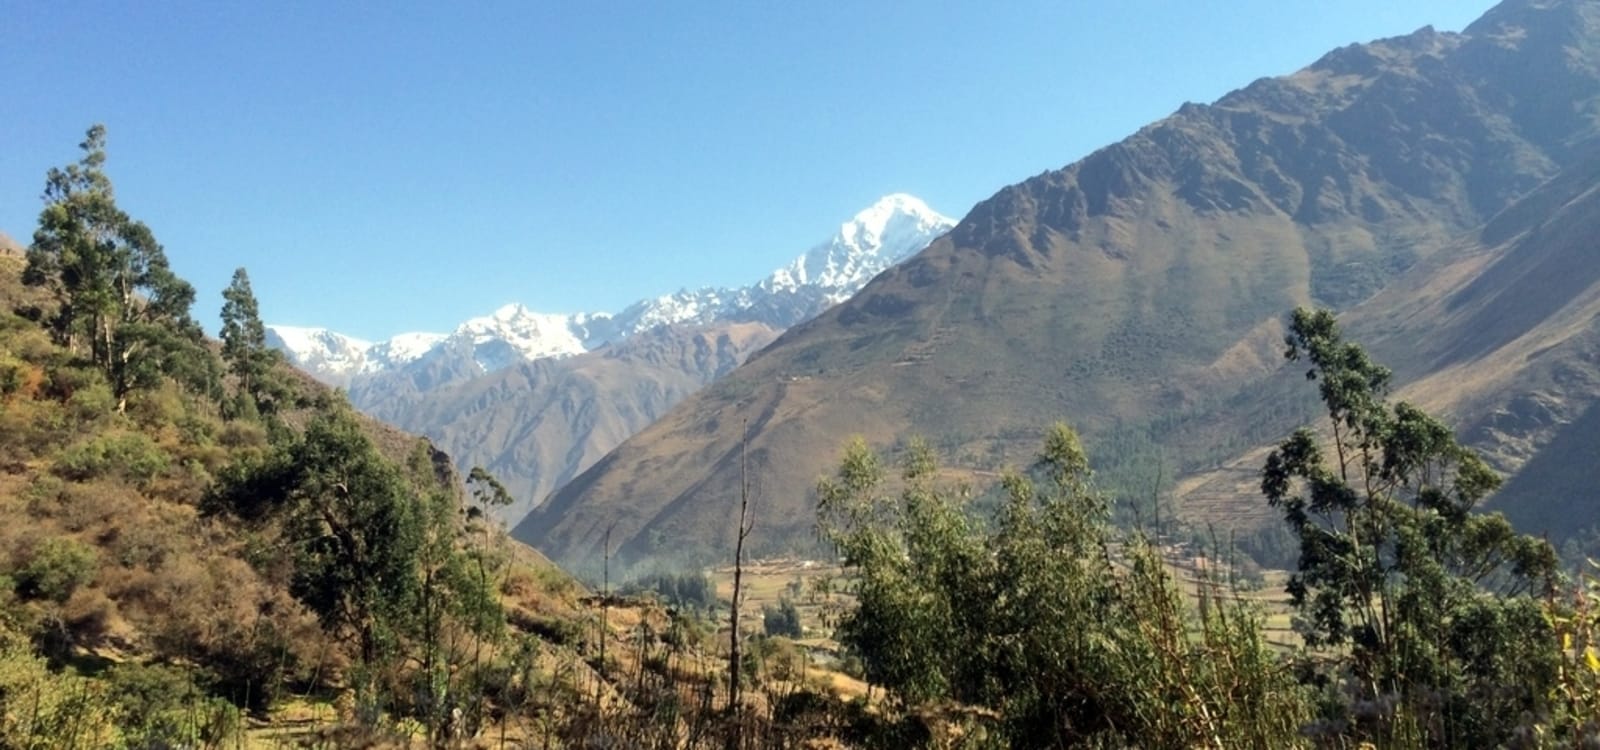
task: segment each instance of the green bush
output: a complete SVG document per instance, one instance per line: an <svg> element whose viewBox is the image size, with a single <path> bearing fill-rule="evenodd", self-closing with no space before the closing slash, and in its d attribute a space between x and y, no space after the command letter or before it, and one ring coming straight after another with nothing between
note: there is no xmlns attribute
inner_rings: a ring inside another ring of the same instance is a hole
<svg viewBox="0 0 1600 750"><path fill-rule="evenodd" d="M142 486L166 471L170 463L168 455L148 437L139 433L124 433L98 436L68 448L58 456L53 471L64 478L79 481L108 477L118 477Z"/></svg>
<svg viewBox="0 0 1600 750"><path fill-rule="evenodd" d="M971 516L963 488L940 485L931 449L915 442L903 458L901 492L890 495L883 465L860 439L850 444L836 478L819 483L819 524L853 574L856 609L844 616L835 638L861 661L867 682L885 687L900 708L932 708L953 703L994 712L996 741L1011 747L1293 747L1306 710L1302 695L1261 636L1257 614L1229 595L1196 613L1186 606L1179 586L1153 546L1140 535L1122 536L1109 525L1107 502L1088 485L1088 463L1075 432L1059 424L1049 434L1034 471L1042 480L1011 472L1002 482L1004 498L992 518Z"/></svg>
<svg viewBox="0 0 1600 750"><path fill-rule="evenodd" d="M207 446L211 444L216 432L216 425L211 421L191 413L187 413L178 419L176 425L180 438L184 444L192 446Z"/></svg>
<svg viewBox="0 0 1600 750"><path fill-rule="evenodd" d="M26 362L38 365L46 364L54 358L59 350L51 343L46 333L36 328L29 328L15 332L9 336L6 343L12 354Z"/></svg>
<svg viewBox="0 0 1600 750"><path fill-rule="evenodd" d="M92 582L97 568L97 557L94 549L74 540L58 537L44 540L33 550L31 558L16 571L14 576L17 594L30 599L46 599L61 603L65 602L77 588Z"/></svg>
<svg viewBox="0 0 1600 750"><path fill-rule="evenodd" d="M122 663L107 672L108 697L115 708L123 735L123 746L133 748L159 748L215 744L235 733L240 724L240 713L231 704L205 694L184 671L169 666Z"/></svg>
<svg viewBox="0 0 1600 750"><path fill-rule="evenodd" d="M98 372L66 367L53 369L50 374L50 389L65 402L71 415L77 420L87 422L95 421L115 412L117 400L110 387Z"/></svg>
<svg viewBox="0 0 1600 750"><path fill-rule="evenodd" d="M793 639L797 639L803 637L803 628L797 608L792 601L787 598L783 598L777 607L763 606L763 623L765 633L769 636L783 636Z"/></svg>
<svg viewBox="0 0 1600 750"><path fill-rule="evenodd" d="M103 685L97 681L78 676L71 671L57 672L50 670L45 660L34 653L26 638L16 631L0 627L0 748L104 747L112 744L114 727L103 697Z"/></svg>
<svg viewBox="0 0 1600 750"><path fill-rule="evenodd" d="M0 396L12 395L21 389L25 381L28 368L27 364L5 354L0 354Z"/></svg>

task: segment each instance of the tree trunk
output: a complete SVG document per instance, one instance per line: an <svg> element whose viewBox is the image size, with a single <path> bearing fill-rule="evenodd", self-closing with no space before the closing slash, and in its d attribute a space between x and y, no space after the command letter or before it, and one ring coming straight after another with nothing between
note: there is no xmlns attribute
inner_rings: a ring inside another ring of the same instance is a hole
<svg viewBox="0 0 1600 750"><path fill-rule="evenodd" d="M748 502L747 452L748 428L746 420L742 426L741 451L741 502L735 550L735 564L730 619L729 695L728 713L732 723L727 745L732 750L741 747L742 721L740 714L741 641L739 627L742 581L742 552L743 544L750 530L747 520Z"/></svg>

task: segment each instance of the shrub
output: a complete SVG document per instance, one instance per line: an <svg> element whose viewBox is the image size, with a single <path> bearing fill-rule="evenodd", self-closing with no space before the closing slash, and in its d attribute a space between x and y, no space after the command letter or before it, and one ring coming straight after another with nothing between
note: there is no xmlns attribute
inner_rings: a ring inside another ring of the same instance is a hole
<svg viewBox="0 0 1600 750"><path fill-rule="evenodd" d="M67 440L70 433L65 411L56 404L44 401L19 400L8 404L0 411L0 454L13 461L19 461L47 454Z"/></svg>
<svg viewBox="0 0 1600 750"><path fill-rule="evenodd" d="M1049 433L1034 472L1043 482L1012 472L1001 481L1005 495L993 519L971 517L963 489L940 484L930 448L915 443L904 458L901 492L891 496L880 461L859 439L850 445L837 477L819 483L819 524L855 576L856 609L845 617L836 634L842 645L860 659L868 681L885 687L902 708L935 708L952 702L996 714L997 741L1012 747L1282 747L1295 743L1305 703L1260 635L1257 619L1230 595L1197 613L1187 610L1177 582L1146 539L1117 536L1109 525L1106 501L1088 485L1088 464L1075 433L1059 424Z"/></svg>
<svg viewBox="0 0 1600 750"><path fill-rule="evenodd" d="M138 433L123 433L98 436L68 448L59 455L53 467L55 474L79 482L102 477L119 477L142 486L168 469L170 460L165 451L148 437Z"/></svg>
<svg viewBox="0 0 1600 750"><path fill-rule="evenodd" d="M0 700L0 747L13 748L80 747L106 747L112 744L113 718L105 708L102 684L67 672L57 673L49 669L45 660L34 654L26 639L16 632L0 628ZM10 706L26 706L27 710L4 710Z"/></svg>
<svg viewBox="0 0 1600 750"><path fill-rule="evenodd" d="M78 644L91 644L102 640L110 630L116 613L116 605L99 589L78 589L65 602L60 613L61 621L71 642Z"/></svg>
<svg viewBox="0 0 1600 750"><path fill-rule="evenodd" d="M180 438L184 444L192 446L205 446L210 445L216 432L216 425L212 421L191 413L186 413L177 420L176 425Z"/></svg>
<svg viewBox="0 0 1600 750"><path fill-rule="evenodd" d="M28 512L35 516L44 516L53 513L65 491L66 483L57 477L48 475L37 475L23 493L28 505Z"/></svg>
<svg viewBox="0 0 1600 750"><path fill-rule="evenodd" d="M41 496L49 499L40 503L41 509L47 508L68 532L76 533L101 529L107 524L126 523L129 518L138 515L135 507L143 503L131 488L117 481L83 483L71 483L61 486L53 494Z"/></svg>
<svg viewBox="0 0 1600 750"><path fill-rule="evenodd" d="M240 719L238 711L224 701L207 696L184 671L168 666L124 663L115 666L107 672L108 697L116 710L125 746L137 748L192 746L200 743L213 744L229 736L237 728Z"/></svg>
<svg viewBox="0 0 1600 750"><path fill-rule="evenodd" d="M787 598L782 598L778 607L763 606L763 622L765 633L769 636L783 636L793 639L797 639L803 637L803 629L798 611L793 602Z"/></svg>
<svg viewBox="0 0 1600 750"><path fill-rule="evenodd" d="M97 557L93 548L71 539L56 537L44 541L34 549L30 559L17 570L14 576L18 595L31 599L47 599L63 604L78 587L85 585L93 580L97 566Z"/></svg>
<svg viewBox="0 0 1600 750"><path fill-rule="evenodd" d="M7 346L15 356L26 362L37 365L47 364L56 354L58 350L50 341L48 335L42 330L31 327L15 333L8 338Z"/></svg>
<svg viewBox="0 0 1600 750"><path fill-rule="evenodd" d="M61 368L52 373L52 386L63 398L72 417L81 422L95 422L115 412L117 400L110 387L97 373L89 373L69 368Z"/></svg>
<svg viewBox="0 0 1600 750"><path fill-rule="evenodd" d="M168 383L159 389L135 392L129 399L127 413L136 423L151 431L175 429L187 415L186 399L175 384Z"/></svg>
<svg viewBox="0 0 1600 750"><path fill-rule="evenodd" d="M0 354L0 396L8 396L16 393L22 389L25 383L29 368L27 364L4 354Z"/></svg>
<svg viewBox="0 0 1600 750"><path fill-rule="evenodd" d="M268 436L266 428L259 423L238 421L232 421L223 425L217 436L218 443L229 448L264 448L268 443Z"/></svg>

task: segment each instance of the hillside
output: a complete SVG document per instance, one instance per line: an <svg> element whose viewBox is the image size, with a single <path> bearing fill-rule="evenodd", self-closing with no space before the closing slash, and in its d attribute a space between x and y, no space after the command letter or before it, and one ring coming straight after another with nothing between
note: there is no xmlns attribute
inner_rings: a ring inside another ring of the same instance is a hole
<svg viewBox="0 0 1600 750"><path fill-rule="evenodd" d="M1600 398L1600 333L1594 326L1600 311L1600 259L1593 254L1593 239L1600 230L1600 143L1556 177L1482 226L1420 264L1343 317L1352 335L1368 343L1375 356L1393 366L1400 386L1396 396L1448 417L1497 470L1514 477L1491 503L1527 532L1545 534L1558 545L1600 523L1591 503L1596 466L1587 456L1594 447L1594 405ZM1179 506L1232 518L1263 515L1254 497L1265 448L1253 448L1213 469L1186 478L1177 489ZM1294 420L1256 408L1233 415L1232 425L1252 421L1284 433L1295 426ZM1298 368L1289 366L1262 387L1279 398L1298 385Z"/></svg>
<svg viewBox="0 0 1600 750"><path fill-rule="evenodd" d="M103 165L105 129L95 125L84 144L85 157L68 170L51 170L50 201L28 259L0 256L0 549L0 747L441 747L467 741L572 743L602 728L626 744L705 735L720 718L709 709L719 683L711 629L648 598L595 598L542 555L513 542L484 513L509 498L492 477L462 477L430 442L355 413L339 393L289 368L265 344L247 274L240 270L224 294L222 341L207 340L195 323L193 287L174 273L149 228L117 208ZM668 694L682 701L682 712L661 720L652 709ZM750 724L774 737L795 731Z"/></svg>
<svg viewBox="0 0 1600 750"><path fill-rule="evenodd" d="M371 415L417 433L424 433L452 449L459 466L482 466L501 478L517 501L495 512L498 518L515 520L524 517L534 504L630 436L665 414L670 407L734 368L750 354L774 340L779 332L758 322L703 327L663 326L585 354L524 362L477 377L457 381L436 373L425 364L400 374L357 380L350 397ZM430 389L416 385L419 380L445 383Z"/></svg>
<svg viewBox="0 0 1600 750"><path fill-rule="evenodd" d="M457 519L465 504L450 460L426 441L352 412L331 390L285 367L277 368L280 399L270 420L231 418L209 392L168 376L132 391L121 413L109 382L90 361L54 344L32 317L55 304L41 289L21 284L22 259L0 256L0 512L7 520L0 533L0 745L11 747L141 747L179 741L266 747L334 731L349 714L335 706L356 687L354 670L365 668L350 633L320 614L303 587L307 560L292 550L296 543L295 505L315 502L307 489L254 483L247 502L261 511L246 515L230 506L239 483L283 454L305 457L308 434L324 429L345 430L343 454L324 457L345 464L342 482L370 470L397 483L399 516L415 522L432 513L447 544L485 538L480 524L464 525ZM535 551L501 542L496 565L509 591L499 601L524 627L579 618L582 589Z"/></svg>
<svg viewBox="0 0 1600 750"><path fill-rule="evenodd" d="M1295 75L1259 80L1209 105L1191 105L1082 161L1006 188L973 209L948 235L809 324L794 328L736 372L684 403L554 495L514 533L560 560L582 559L608 524L628 539L628 554L648 556L652 541L727 545L727 510L737 497L741 425L748 423L748 459L762 509L758 545L780 549L810 540L811 485L828 470L844 437L855 433L886 447L905 434L925 434L950 463L979 469L1028 460L1034 439L1052 419L1068 418L1095 441L1129 426L1170 447L1181 467L1200 468L1276 436L1240 434L1200 444L1182 440L1184 424L1203 423L1279 369L1282 315L1298 303L1350 308L1532 191L1577 157L1595 130L1595 96L1600 93L1600 17L1589 3L1511 1L1497 7L1460 34L1424 29L1404 37L1340 48Z"/></svg>

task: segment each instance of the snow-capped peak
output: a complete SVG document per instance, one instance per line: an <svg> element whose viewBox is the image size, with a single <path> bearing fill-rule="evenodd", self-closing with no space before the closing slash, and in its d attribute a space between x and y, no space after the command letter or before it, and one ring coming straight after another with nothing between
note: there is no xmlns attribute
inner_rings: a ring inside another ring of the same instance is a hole
<svg viewBox="0 0 1600 750"><path fill-rule="evenodd" d="M335 332L325 328L276 325L267 326L270 335L275 335L288 347L296 351L310 352L319 351L330 353L355 351L363 352L373 344L371 342Z"/></svg>
<svg viewBox="0 0 1600 750"><path fill-rule="evenodd" d="M277 339L273 345L286 351L295 364L333 382L396 367L440 351L467 353L482 371L493 371L524 361L576 355L631 335L666 324L759 321L782 329L794 325L853 295L874 276L925 246L956 224L913 196L899 192L881 198L840 225L836 234L763 280L747 287L685 290L639 301L618 313L555 314L534 312L519 302L503 305L488 315L469 319L449 334L409 333L375 344L322 329L268 326Z"/></svg>
<svg viewBox="0 0 1600 750"><path fill-rule="evenodd" d="M885 238L910 240L922 233L916 230L930 231L941 226L941 232L954 225L955 221L934 211L918 198L904 193L895 193L883 197L842 224L836 238L839 243L861 249L874 251L881 247Z"/></svg>
<svg viewBox="0 0 1600 750"><path fill-rule="evenodd" d="M602 343L595 329L602 328L611 317L602 313L555 314L534 312L520 303L503 305L487 316L470 319L459 326L449 339L471 347L474 359L486 371L500 369L521 360L531 361L544 358L569 356L582 353Z"/></svg>
<svg viewBox="0 0 1600 750"><path fill-rule="evenodd" d="M920 249L955 225L955 221L936 212L919 199L903 193L895 193L882 198L841 225L835 236L773 274L759 286L767 292L795 291L804 285L821 289L830 304L847 299L874 276Z"/></svg>
<svg viewBox="0 0 1600 750"><path fill-rule="evenodd" d="M369 364L378 359L384 360L391 364L401 364L415 360L423 356L446 339L447 335L434 333L413 332L400 334L385 341L373 345L368 351Z"/></svg>
<svg viewBox="0 0 1600 750"><path fill-rule="evenodd" d="M359 374L375 372L401 365L420 358L445 339L445 335L429 333L403 333L384 341L376 343L321 328L268 324L266 328L269 345L284 352L292 363L310 372L337 381Z"/></svg>

